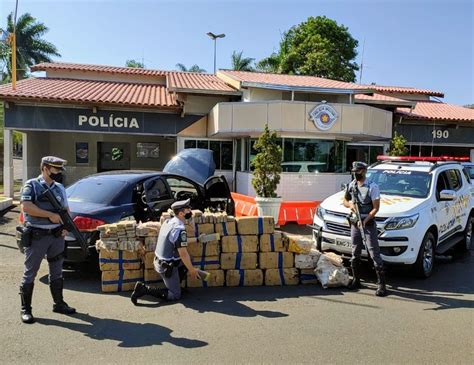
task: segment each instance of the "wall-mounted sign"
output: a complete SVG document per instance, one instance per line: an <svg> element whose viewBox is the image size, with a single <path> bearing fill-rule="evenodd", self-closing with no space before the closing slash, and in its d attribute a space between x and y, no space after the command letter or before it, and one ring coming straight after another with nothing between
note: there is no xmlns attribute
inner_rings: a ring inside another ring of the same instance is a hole
<svg viewBox="0 0 474 365"><path fill-rule="evenodd" d="M399 124L393 129L399 134L403 135L406 139L408 143L432 143L436 144L453 143L463 144L467 146L474 144L474 128L461 126L457 127L437 125L433 125Z"/></svg>
<svg viewBox="0 0 474 365"><path fill-rule="evenodd" d="M338 115L335 109L330 104L322 103L313 108L309 114L315 125L319 129L324 131L328 130L333 127L338 118Z"/></svg>
<svg viewBox="0 0 474 365"><path fill-rule="evenodd" d="M187 114L182 117L179 113L140 112L113 110L98 110L95 114L91 109L69 108L59 108L40 106L15 105L11 108L5 109L5 127L15 129L51 131L116 133L137 134L148 134L153 135L158 134L175 135L203 117L200 115L193 115Z"/></svg>
<svg viewBox="0 0 474 365"><path fill-rule="evenodd" d="M76 163L89 163L89 151L88 142L76 142L76 154L75 152L76 158Z"/></svg>

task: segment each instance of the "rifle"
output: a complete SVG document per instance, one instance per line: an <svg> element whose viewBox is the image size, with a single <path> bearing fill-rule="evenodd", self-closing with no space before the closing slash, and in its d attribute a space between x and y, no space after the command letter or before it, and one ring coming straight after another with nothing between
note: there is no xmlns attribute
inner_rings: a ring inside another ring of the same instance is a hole
<svg viewBox="0 0 474 365"><path fill-rule="evenodd" d="M42 184L44 190L41 195L44 195L48 200L56 211L60 216L63 223L63 228L74 235L76 239L79 243L81 247L84 254L87 254L88 250L88 246L87 242L84 237L78 229L72 219L68 212L68 210L63 208L55 196L48 187Z"/></svg>
<svg viewBox="0 0 474 365"><path fill-rule="evenodd" d="M369 257L372 261L373 260L367 246L367 239L359 209L358 202L358 190L357 181L355 178L355 173L353 176L355 182L352 193L352 201L355 208L356 222L355 222L351 220L352 223L355 223L361 234L362 241Z"/></svg>

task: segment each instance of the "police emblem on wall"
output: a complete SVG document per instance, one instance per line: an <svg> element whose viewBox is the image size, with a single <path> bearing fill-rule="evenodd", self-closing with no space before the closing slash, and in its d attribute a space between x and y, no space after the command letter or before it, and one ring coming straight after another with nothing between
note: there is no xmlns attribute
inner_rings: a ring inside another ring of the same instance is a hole
<svg viewBox="0 0 474 365"><path fill-rule="evenodd" d="M338 115L334 107L326 103L322 103L313 108L309 114L315 125L319 129L324 131L328 130L333 127L338 118Z"/></svg>

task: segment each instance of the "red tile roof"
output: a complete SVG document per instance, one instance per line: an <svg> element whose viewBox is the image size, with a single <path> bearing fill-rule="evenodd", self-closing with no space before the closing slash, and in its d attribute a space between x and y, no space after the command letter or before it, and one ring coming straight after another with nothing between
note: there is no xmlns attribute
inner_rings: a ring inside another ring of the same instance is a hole
<svg viewBox="0 0 474 365"><path fill-rule="evenodd" d="M294 87L334 88L356 90L369 90L385 92L420 94L444 97L444 94L439 92L425 89L421 89L409 87L388 86L374 85L364 85L328 79L312 76L278 74L255 72L236 71L226 70L220 70L221 73L231 77L236 80L244 83L256 83L272 85L280 85Z"/></svg>
<svg viewBox="0 0 474 365"><path fill-rule="evenodd" d="M414 105L415 102L402 99L390 96L377 93L370 94L372 95L366 94L355 94L355 102L367 103L371 103L382 104L387 103L387 105L398 105L402 106L409 105Z"/></svg>
<svg viewBox="0 0 474 365"><path fill-rule="evenodd" d="M433 96L444 97L444 93L427 89L423 89L410 87L392 86L372 85L371 85L366 85L367 88L371 88L377 91L382 92L396 93L413 94L417 94L428 95Z"/></svg>
<svg viewBox="0 0 474 365"><path fill-rule="evenodd" d="M410 108L397 108L395 113L402 115L407 119L435 120L458 121L465 121L474 122L474 109L465 108L460 106L432 101L433 102L417 102L415 108L410 112Z"/></svg>
<svg viewBox="0 0 474 365"><path fill-rule="evenodd" d="M195 91L204 93L209 92L223 94L232 94L239 95L242 93L235 89L216 76L212 74L182 72L171 72L167 72L167 82L168 88L172 91L184 91L189 92L193 90Z"/></svg>
<svg viewBox="0 0 474 365"><path fill-rule="evenodd" d="M278 74L255 72L223 70L218 71L225 75L229 76L238 81L245 83L255 83L273 85L291 86L295 87L324 88L355 89L366 89L366 87L358 84L333 80L312 76Z"/></svg>
<svg viewBox="0 0 474 365"><path fill-rule="evenodd" d="M154 70L138 68L125 67L109 66L103 65L81 64L72 63L54 62L49 63L42 63L32 66L31 69L33 71L46 71L50 70L79 71L99 72L103 73L124 74L138 75L153 76L166 76L167 72L160 70Z"/></svg>
<svg viewBox="0 0 474 365"><path fill-rule="evenodd" d="M178 109L179 105L174 94L169 93L165 86L157 85L101 81L79 80L51 78L30 78L18 82L16 90L12 90L11 84L0 85L0 97L7 99L22 99L55 102L78 103L101 104L134 107L167 108Z"/></svg>

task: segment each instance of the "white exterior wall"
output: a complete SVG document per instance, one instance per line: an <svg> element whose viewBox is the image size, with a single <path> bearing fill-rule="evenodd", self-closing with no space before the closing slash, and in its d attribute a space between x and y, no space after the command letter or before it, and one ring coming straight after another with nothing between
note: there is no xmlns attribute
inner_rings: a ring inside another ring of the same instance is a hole
<svg viewBox="0 0 474 365"><path fill-rule="evenodd" d="M277 189L277 195L282 197L284 201L321 201L339 191L342 184L350 182L350 174L339 174L325 173L321 174L303 173L282 173L280 183ZM242 194L255 197L255 192L251 184L252 174L247 172L237 172L237 183L236 192Z"/></svg>

